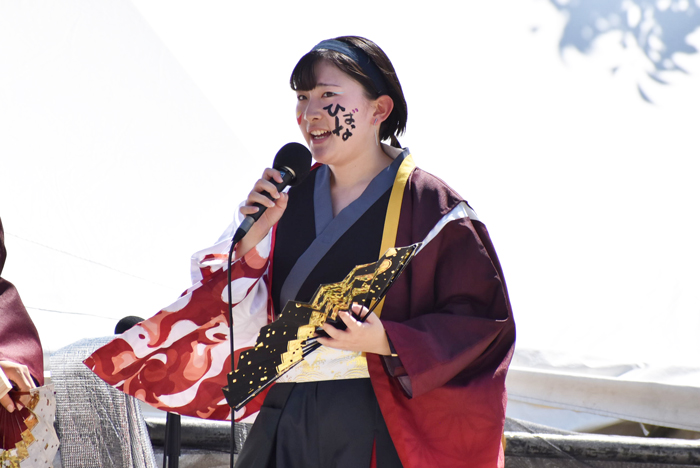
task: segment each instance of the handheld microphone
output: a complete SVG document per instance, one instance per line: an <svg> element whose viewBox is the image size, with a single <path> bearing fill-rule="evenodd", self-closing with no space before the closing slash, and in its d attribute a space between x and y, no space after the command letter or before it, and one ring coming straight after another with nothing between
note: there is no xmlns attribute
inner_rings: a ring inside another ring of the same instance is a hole
<svg viewBox="0 0 700 468"><path fill-rule="evenodd" d="M311 153L306 147L298 143L288 143L281 148L276 155L273 164L273 168L279 170L282 176L282 182L278 184L275 180L270 180L279 192L288 186L294 186L300 183L309 174L311 165ZM238 228L233 238L234 245L242 239L248 232L252 226L260 217L265 211L267 207L257 203L252 204L260 209L254 214L247 215ZM262 194L271 200L275 199L267 192L263 190Z"/></svg>

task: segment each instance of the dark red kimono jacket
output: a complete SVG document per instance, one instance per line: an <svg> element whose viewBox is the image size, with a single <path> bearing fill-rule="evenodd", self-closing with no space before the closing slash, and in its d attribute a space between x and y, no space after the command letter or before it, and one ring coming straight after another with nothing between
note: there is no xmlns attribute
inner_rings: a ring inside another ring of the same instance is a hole
<svg viewBox="0 0 700 468"><path fill-rule="evenodd" d="M515 344L515 326L499 261L484 225L476 219L465 218L449 222L412 262L388 292L381 318L398 358L385 358L371 354L367 355L371 380L394 444L405 467L466 467L475 468L503 466L502 439L506 405L505 377ZM417 168L410 175L403 195L396 242L397 246L409 245L422 240L441 218L463 199L439 179Z"/></svg>

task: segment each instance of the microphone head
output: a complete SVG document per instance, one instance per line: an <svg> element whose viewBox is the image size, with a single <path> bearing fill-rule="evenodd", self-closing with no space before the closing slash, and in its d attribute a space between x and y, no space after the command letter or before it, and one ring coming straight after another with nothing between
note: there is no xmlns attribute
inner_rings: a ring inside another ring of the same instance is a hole
<svg viewBox="0 0 700 468"><path fill-rule="evenodd" d="M312 156L309 150L303 144L293 142L285 145L279 150L275 157L273 164L273 168L278 169L286 168L290 170L294 173L294 178L290 181L290 185L294 186L300 183L310 173Z"/></svg>

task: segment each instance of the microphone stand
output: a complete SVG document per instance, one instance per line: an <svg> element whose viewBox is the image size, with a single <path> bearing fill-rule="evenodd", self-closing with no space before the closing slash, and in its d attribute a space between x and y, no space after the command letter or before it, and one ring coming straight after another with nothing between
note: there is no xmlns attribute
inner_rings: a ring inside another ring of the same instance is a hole
<svg viewBox="0 0 700 468"><path fill-rule="evenodd" d="M234 338L232 296L231 285L231 269L234 249L237 244L243 237L245 233L239 236L239 231L238 229L233 237L228 255L227 276L227 294L229 314L230 351L231 361L231 372L235 372ZM236 450L235 437L235 424L234 409L231 407L231 441L230 464L230 468L234 468L234 454Z"/></svg>
<svg viewBox="0 0 700 468"><path fill-rule="evenodd" d="M163 468L179 468L179 457L181 453L181 417L179 414L167 412L166 415L166 419L164 441Z"/></svg>

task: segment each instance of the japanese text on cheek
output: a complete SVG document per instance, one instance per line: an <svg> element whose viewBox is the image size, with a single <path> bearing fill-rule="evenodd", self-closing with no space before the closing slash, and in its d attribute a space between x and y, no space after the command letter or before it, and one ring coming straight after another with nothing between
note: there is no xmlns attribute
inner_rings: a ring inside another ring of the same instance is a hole
<svg viewBox="0 0 700 468"><path fill-rule="evenodd" d="M337 136L342 136L343 141L347 141L348 138L352 136L351 129L355 129L355 122L353 114L358 109L354 109L352 112L345 114L341 114L344 118L344 122L347 127L344 127L340 122L339 112L345 112L345 108L335 103L335 109L333 109L333 104L323 108L323 109L328 111L328 115L335 118L335 128L331 132Z"/></svg>

